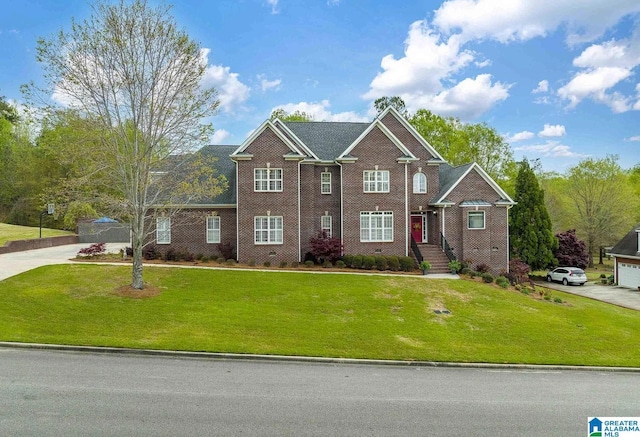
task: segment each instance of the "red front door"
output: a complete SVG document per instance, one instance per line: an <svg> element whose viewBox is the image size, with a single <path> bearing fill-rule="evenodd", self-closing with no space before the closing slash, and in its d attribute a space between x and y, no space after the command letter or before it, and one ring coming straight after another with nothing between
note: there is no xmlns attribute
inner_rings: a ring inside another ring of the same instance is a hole
<svg viewBox="0 0 640 437"><path fill-rule="evenodd" d="M422 243L423 239L423 216L422 215L418 216L411 216L411 233L414 240L418 243Z"/></svg>

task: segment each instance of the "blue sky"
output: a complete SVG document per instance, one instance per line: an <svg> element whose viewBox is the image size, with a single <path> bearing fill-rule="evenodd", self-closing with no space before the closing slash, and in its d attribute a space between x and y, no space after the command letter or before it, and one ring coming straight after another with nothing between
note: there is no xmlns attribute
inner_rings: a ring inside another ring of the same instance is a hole
<svg viewBox="0 0 640 437"><path fill-rule="evenodd" d="M183 0L175 3L173 14L180 25L207 50L208 66L206 82L219 88L221 104L219 114L212 119L216 131L212 143L239 144L277 107L308 112L319 121L370 121L375 114L371 106L376 97L401 95L412 112L421 107L470 122L486 122L507 138L517 158L541 159L544 170L563 172L584 158L617 154L624 168L640 163L640 2L636 0L556 0L552 1L510 0L387 1L383 0ZM17 104L23 101L19 88L22 83L41 80L43 74L35 58L36 41L70 25L71 17L81 20L89 16L90 6L86 1L32 0L14 1L2 0L0 20L0 94Z"/></svg>

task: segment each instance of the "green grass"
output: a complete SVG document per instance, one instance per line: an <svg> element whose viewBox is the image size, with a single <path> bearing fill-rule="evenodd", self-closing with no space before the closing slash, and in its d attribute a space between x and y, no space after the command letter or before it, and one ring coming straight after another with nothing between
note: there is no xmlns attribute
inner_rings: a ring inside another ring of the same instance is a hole
<svg viewBox="0 0 640 437"><path fill-rule="evenodd" d="M32 227L13 225L2 223L0 223L0 246L2 246L8 241L35 239L39 238L40 231L38 227ZM72 232L55 229L42 228L42 237L50 237L66 235L73 235Z"/></svg>
<svg viewBox="0 0 640 437"><path fill-rule="evenodd" d="M117 287L129 282L130 266L73 265L43 267L0 282L0 341L12 341L198 351L411 360L623 366L640 366L637 342L640 337L640 316L638 312L555 291L552 295L569 303L564 305L466 280L429 280L419 277L403 277L224 270L202 270L146 267L145 280L162 291L159 296L142 299L122 297L114 293ZM447 308L451 315L438 315L432 310Z"/></svg>

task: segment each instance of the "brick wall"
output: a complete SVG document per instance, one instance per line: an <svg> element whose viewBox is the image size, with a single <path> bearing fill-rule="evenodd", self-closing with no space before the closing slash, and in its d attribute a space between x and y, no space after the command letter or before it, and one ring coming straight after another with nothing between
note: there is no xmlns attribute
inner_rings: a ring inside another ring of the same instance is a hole
<svg viewBox="0 0 640 437"><path fill-rule="evenodd" d="M5 245L0 247L0 254L6 253L10 253L29 250L79 243L79 239L77 235L70 235L68 236L48 237L44 238L24 240L15 240L6 242Z"/></svg>

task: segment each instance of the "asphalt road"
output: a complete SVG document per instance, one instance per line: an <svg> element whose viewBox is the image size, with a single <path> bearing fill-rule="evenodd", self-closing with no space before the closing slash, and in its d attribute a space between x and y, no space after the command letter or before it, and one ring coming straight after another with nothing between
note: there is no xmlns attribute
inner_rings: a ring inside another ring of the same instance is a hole
<svg viewBox="0 0 640 437"><path fill-rule="evenodd" d="M108 436L194 436L199 435L250 436L520 436L571 436L586 435L588 416L636 416L640 414L640 374L620 372L471 369L334 364L288 363L114 355L2 348L0 354L0 435L73 436L77 435Z"/></svg>

